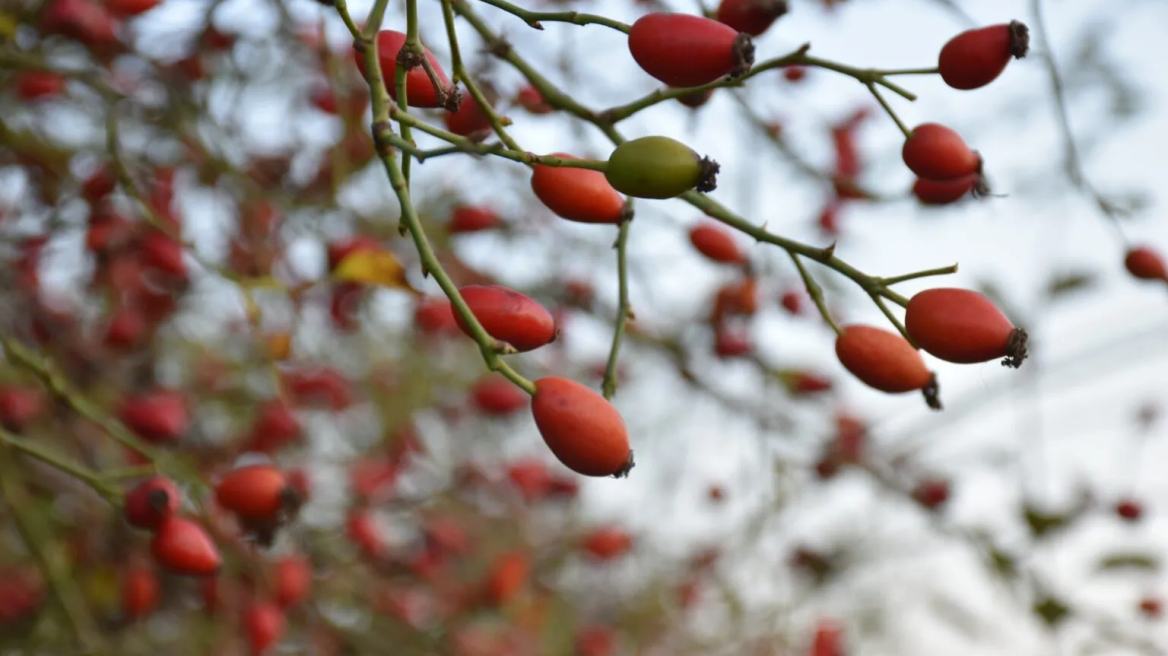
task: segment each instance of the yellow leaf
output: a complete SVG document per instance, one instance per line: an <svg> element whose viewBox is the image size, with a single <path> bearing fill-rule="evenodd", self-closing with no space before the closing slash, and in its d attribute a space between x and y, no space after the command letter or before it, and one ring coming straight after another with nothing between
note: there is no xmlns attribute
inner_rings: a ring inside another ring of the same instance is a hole
<svg viewBox="0 0 1168 656"><path fill-rule="evenodd" d="M266 339L269 353L274 360L281 361L286 360L290 354L292 337L290 333L283 332L269 334Z"/></svg>
<svg viewBox="0 0 1168 656"><path fill-rule="evenodd" d="M0 38L6 41L14 39L19 23L9 14L4 12L0 12Z"/></svg>
<svg viewBox="0 0 1168 656"><path fill-rule="evenodd" d="M405 269L393 254L387 251L375 250L363 250L351 254L344 258L335 269L333 276L337 281L375 285L389 288L413 290L405 275Z"/></svg>

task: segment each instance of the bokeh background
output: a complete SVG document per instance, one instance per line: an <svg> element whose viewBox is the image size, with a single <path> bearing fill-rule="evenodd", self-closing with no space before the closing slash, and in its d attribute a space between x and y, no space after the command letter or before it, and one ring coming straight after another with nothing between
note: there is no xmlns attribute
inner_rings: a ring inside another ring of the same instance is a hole
<svg viewBox="0 0 1168 656"><path fill-rule="evenodd" d="M1168 288L1131 279L1123 267L1123 252L1136 243L1168 248L1160 151L1168 139L1163 33L1168 7L1157 1L1051 1L792 0L790 12L755 42L759 61L811 43L811 54L864 68L927 68L948 38L967 28L1017 19L1031 26L1032 52L984 90L957 92L932 75L896 78L920 98L889 100L907 125L937 121L955 128L983 155L995 196L924 208L909 193L913 178L900 161L901 134L857 80L817 68L796 82L769 71L693 110L671 100L622 122L625 136L669 135L722 163L716 199L771 232L820 246L835 242L837 255L869 274L887 276L957 263L959 273L901 284L902 294L940 285L982 289L1031 335L1031 357L1019 371L988 363L961 367L924 357L940 377L945 411L931 413L916 396L883 396L849 377L833 356L833 335L810 306L793 316L778 301L802 283L784 251L739 235L759 275L761 309L744 323L754 347L746 358L717 358L708 319L715 293L742 273L706 261L689 244L688 229L703 217L681 200L639 202L628 245L630 297L637 325L621 352L622 381L614 401L628 424L638 463L629 479L579 480L579 499L566 506L508 500L458 505L467 525L487 532L479 556L509 541L546 562L541 583L574 620L544 630L568 636L586 618L618 627L618 652L808 654L819 622L839 622L850 654L1162 654L1168 635L1139 601L1162 595L1168 481L1157 464L1168 459L1168 425L1156 418L1168 387ZM167 80L139 85L118 136L128 162L175 165L176 213L198 256L188 256L192 281L176 312L135 356L160 384L188 389L200 404L179 453L232 442L257 401L273 394L257 332L292 335L290 367L326 364L346 374L357 399L343 411L299 410L306 440L272 457L310 473L313 495L274 553L312 552L321 579L343 570L319 595L328 626L369 637L354 654L414 644L382 628L352 590L381 583L375 568L348 555L342 531L353 497L349 472L409 418L425 447L394 482L391 497L369 504L387 541L403 549L414 543L422 514L445 503L457 467L471 461L486 472L534 457L561 473L526 412L487 418L467 401L466 388L485 371L470 340L425 341L415 333L412 295L396 289L369 290L350 329L335 326L325 292L295 307L280 288L253 292L262 316L252 327L240 285L213 269L227 267L242 200L232 171L205 185L172 132L181 116L206 149L242 171L257 157L285 158L289 173L264 192L282 213L274 277L286 286L327 277L326 246L357 234L375 235L404 262L414 284L430 295L442 292L419 272L411 241L397 234L398 204L376 159L322 194L303 191L345 132L344 122L309 102L325 76L317 46L322 38L335 83L360 84L348 54L351 39L332 9L310 1L165 2L124 26L136 51L109 66L115 77ZM617 299L615 228L557 220L531 193L529 170L511 161L457 155L415 164L412 185L429 232L451 257L477 272L561 308L562 338L552 347L512 358L529 378L558 373L600 387L594 368L608 356ZM25 166L9 157L0 177L1 233L12 258L28 236L53 234L39 267L41 303L70 309L88 326L101 326L110 306L88 286L96 267L85 246L87 208L73 193L46 204ZM546 23L542 32L487 4L472 7L542 74L590 108L620 105L657 88L628 55L624 34L602 27ZM606 158L612 147L597 130L560 113L536 117L510 101L525 83L521 75L484 51L475 31L461 21L458 32L466 68L497 91L513 137L528 151ZM30 104L3 90L4 123L77 151L68 170L81 181L106 154L103 102L79 80L62 99ZM834 234L822 228L834 154L830 128L863 107L871 113L854 133L865 164L859 181L881 198L839 206ZM180 586L166 612L109 639L130 654L180 641L192 590ZM557 554L581 532L597 526L617 526L633 538L633 550L614 563L564 562ZM886 325L863 291L830 270L808 263L838 319ZM867 428L864 462L824 479L815 465L835 437L840 414L859 418ZM701 11L695 3L584 0L525 8L589 11L630 23L648 10ZM456 203L489 205L505 220L505 229L447 237L443 225ZM21 25L4 48L88 71L87 53L43 41ZM188 56L208 17L235 45L202 55L202 79L163 78ZM102 371L84 386L112 407L132 368L100 350L89 354ZM694 553L719 552L690 608L672 601ZM422 38L441 62L450 62L439 2L419 3ZM5 291L4 333L25 338L28 295L11 281ZM206 394L194 383L201 362L226 362L231 394ZM950 499L932 511L913 502L911 491L925 477L946 481ZM277 653L322 653L306 637L324 621L305 616ZM802 372L830 379L829 392L793 395L780 373ZM69 452L80 449L64 417L43 423L43 438ZM36 631L6 644L17 653L67 653ZM566 281L587 281L596 293L590 312L563 302ZM63 527L113 521L57 507ZM1122 521L1113 509L1124 498L1143 505L1140 522ZM2 562L28 563L27 552L9 535ZM383 26L404 30L402 7L394 2ZM228 449L215 466L258 456ZM9 365L4 380L27 381L27 373ZM445 619L432 635L453 631L462 619ZM551 640L538 653L574 648ZM353 2L354 16L365 16L370 3ZM112 456L87 454L99 468ZM441 125L438 110L417 113Z"/></svg>

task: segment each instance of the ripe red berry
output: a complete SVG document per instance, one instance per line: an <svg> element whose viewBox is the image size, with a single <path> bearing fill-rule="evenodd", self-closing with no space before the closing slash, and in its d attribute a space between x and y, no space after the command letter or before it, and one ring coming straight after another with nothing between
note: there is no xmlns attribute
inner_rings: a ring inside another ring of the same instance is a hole
<svg viewBox="0 0 1168 656"><path fill-rule="evenodd" d="M339 371L330 367L320 367L306 370L284 372L282 377L290 402L297 406L310 406L323 405L333 411L342 411L349 407L353 401L353 393L349 380Z"/></svg>
<svg viewBox="0 0 1168 656"><path fill-rule="evenodd" d="M798 291L792 290L783 293L779 304L789 313L793 315L799 315L802 311L804 300L803 294Z"/></svg>
<svg viewBox="0 0 1168 656"><path fill-rule="evenodd" d="M177 282L185 282L188 276L182 244L163 233L156 230L151 230L142 241L139 251L139 260L143 267L170 280Z"/></svg>
<svg viewBox="0 0 1168 656"><path fill-rule="evenodd" d="M805 79L807 74L807 66L788 66L783 69L783 77L789 82L799 82Z"/></svg>
<svg viewBox="0 0 1168 656"><path fill-rule="evenodd" d="M719 326L715 329L714 352L720 358L728 359L745 356L753 350L753 344L749 332L742 329Z"/></svg>
<svg viewBox="0 0 1168 656"><path fill-rule="evenodd" d="M945 181L980 173L982 165L981 157L966 145L963 139L952 129L936 123L926 123L915 127L902 148L902 158L909 169L919 177L937 181Z"/></svg>
<svg viewBox="0 0 1168 656"><path fill-rule="evenodd" d="M606 399L584 385L562 377L546 377L535 381L536 392L532 400L532 411L538 430L552 453L567 467L580 474L590 476L625 476L633 465L626 426L622 417Z"/></svg>
<svg viewBox="0 0 1168 656"><path fill-rule="evenodd" d="M484 377L477 382L472 390L472 397L476 407L486 415L502 416L511 414L525 407L529 401L529 395L504 377L497 374L491 374Z"/></svg>
<svg viewBox="0 0 1168 656"><path fill-rule="evenodd" d="M445 297L434 297L430 298L420 298L414 312L414 323L423 334L431 335L450 334L456 333L459 329L456 321L451 302Z"/></svg>
<svg viewBox="0 0 1168 656"><path fill-rule="evenodd" d="M346 534L358 547L365 556L375 560L381 558L385 553L387 545L378 527L374 517L369 510L362 509L353 509L346 518Z"/></svg>
<svg viewBox="0 0 1168 656"><path fill-rule="evenodd" d="M305 557L293 555L282 559L276 564L275 581L275 594L277 603L282 607L286 607L300 603L308 599L311 592L313 571L311 563Z"/></svg>
<svg viewBox="0 0 1168 656"><path fill-rule="evenodd" d="M706 89L708 90L689 93L676 97L679 103L691 109L697 109L705 105L711 99L714 94L715 89Z"/></svg>
<svg viewBox="0 0 1168 656"><path fill-rule="evenodd" d="M615 559L629 552L633 545L632 536L622 529L615 527L600 527L592 531L585 536L581 546L590 557L596 560L605 561Z"/></svg>
<svg viewBox="0 0 1168 656"><path fill-rule="evenodd" d="M1116 504L1115 509L1116 515L1122 519L1129 522L1135 522L1141 520L1143 513L1143 507L1141 503L1133 499L1123 499Z"/></svg>
<svg viewBox="0 0 1168 656"><path fill-rule="evenodd" d="M625 198L612 187L602 171L567 167L556 167L536 164L532 169L531 186L536 197L557 216L575 222L605 224L618 223L625 214ZM579 159L574 156L564 153L553 153L552 156L565 159Z"/></svg>
<svg viewBox="0 0 1168 656"><path fill-rule="evenodd" d="M103 164L91 173L82 186L82 194L86 201L92 204L97 203L112 193L117 183L116 177L109 164Z"/></svg>
<svg viewBox="0 0 1168 656"><path fill-rule="evenodd" d="M455 134L467 137L474 141L481 141L492 134L492 127L487 115L473 98L467 97L460 105L457 111L444 113L443 120L447 130Z"/></svg>
<svg viewBox="0 0 1168 656"><path fill-rule="evenodd" d="M174 483L164 476L155 476L139 484L127 493L125 498L124 515L131 525L146 529L155 529L164 520L178 513L181 500L179 492Z"/></svg>
<svg viewBox="0 0 1168 656"><path fill-rule="evenodd" d="M187 430L189 423L189 409L187 399L183 392L175 390L154 390L133 396L123 401L118 416L125 425L141 438L151 442L171 442L179 439Z"/></svg>
<svg viewBox="0 0 1168 656"><path fill-rule="evenodd" d="M691 228L689 235L692 245L702 254L714 262L733 264L743 264L747 259L730 232L719 224L709 222L705 222Z"/></svg>
<svg viewBox="0 0 1168 656"><path fill-rule="evenodd" d="M507 552L496 558L488 574L485 586L485 592L488 599L496 605L505 605L516 597L527 581L530 571L530 560L526 554L518 552Z"/></svg>
<svg viewBox="0 0 1168 656"><path fill-rule="evenodd" d="M234 513L244 521L263 521L273 519L290 504L295 505L298 500L294 489L290 486L284 473L277 467L265 464L257 464L236 468L226 473L215 487L216 501L221 507Z"/></svg>
<svg viewBox="0 0 1168 656"><path fill-rule="evenodd" d="M19 98L25 101L31 101L58 96L64 91L66 83L65 77L52 71L34 70L18 72L12 83Z"/></svg>
<svg viewBox="0 0 1168 656"><path fill-rule="evenodd" d="M787 0L722 0L717 10L716 17L718 21L723 23L738 31L754 36L759 36L769 28L778 18L787 13L789 9Z"/></svg>
<svg viewBox="0 0 1168 656"><path fill-rule="evenodd" d="M748 35L722 23L699 16L679 13L651 13L639 19L633 24L628 37L629 50L637 63L647 74L672 87L684 88L705 85L725 76L744 74L753 63L753 45Z"/></svg>
<svg viewBox="0 0 1168 656"><path fill-rule="evenodd" d="M616 653L617 645L617 638L613 630L607 627L598 625L588 625L578 631L575 640L575 656L611 656Z"/></svg>
<svg viewBox="0 0 1168 656"><path fill-rule="evenodd" d="M155 560L159 565L176 574L195 576L204 576L216 573L221 565L221 559L215 544L200 525L188 519L175 516L166 519L159 525L151 543L151 552Z"/></svg>
<svg viewBox="0 0 1168 656"><path fill-rule="evenodd" d="M148 616L154 609L157 604L160 588L158 578L153 569L141 564L133 564L123 572L120 587L121 604L124 617L129 621L134 621Z"/></svg>
<svg viewBox="0 0 1168 656"><path fill-rule="evenodd" d="M118 309L112 316L107 326L103 342L106 346L112 349L125 349L137 345L144 337L148 328L144 317L137 309L128 306Z"/></svg>
<svg viewBox="0 0 1168 656"><path fill-rule="evenodd" d="M139 15L159 5L162 0L106 0L106 6L110 12L116 16L131 17Z"/></svg>
<svg viewBox="0 0 1168 656"><path fill-rule="evenodd" d="M0 385L0 425L13 432L21 432L41 414L45 408L45 398L39 389L35 388L16 385Z"/></svg>
<svg viewBox="0 0 1168 656"><path fill-rule="evenodd" d="M526 296L508 288L494 285L469 285L461 288L460 292L473 314L490 336L511 345L520 352L530 351L550 343L556 336L556 325L553 317L543 306ZM464 334L471 335L469 325L456 313L455 320Z"/></svg>
<svg viewBox="0 0 1168 656"><path fill-rule="evenodd" d="M458 234L482 231L500 227L502 223L499 217L492 209L481 206L474 206L460 205L454 208L447 226L448 231L452 234Z"/></svg>
<svg viewBox="0 0 1168 656"><path fill-rule="evenodd" d="M931 408L940 409L935 377L926 367L921 355L901 335L868 325L852 325L844 327L837 338L835 348L838 359L845 368L863 383L877 390L893 394L922 390Z"/></svg>
<svg viewBox="0 0 1168 656"><path fill-rule="evenodd" d="M976 173L964 177L943 181L938 181L919 178L914 182L912 193L922 205L937 206L952 204L960 200L977 187L979 177Z"/></svg>
<svg viewBox="0 0 1168 656"><path fill-rule="evenodd" d="M1018 368L1027 356L1027 333L1023 330L1017 329L987 297L975 291L956 288L936 288L920 292L913 296L906 309L905 326L909 335L919 347L939 359L960 364L980 363L1004 357L1003 365Z"/></svg>
<svg viewBox="0 0 1168 656"><path fill-rule="evenodd" d="M1138 607L1140 611L1145 617L1152 618L1159 618L1163 613L1163 601L1154 597L1145 597L1139 601Z"/></svg>
<svg viewBox="0 0 1168 656"><path fill-rule="evenodd" d="M441 89L436 89L422 65L410 69L406 75L406 91L409 106L423 108L438 108L444 105L445 97L450 88L449 81L440 63L428 49L423 48L425 56L436 73ZM395 79L398 53L405 46L407 38L405 33L389 30L381 30L378 35L378 54L382 73L391 97L396 100L397 89ZM354 59L363 76L366 72L365 67L364 54L354 49Z"/></svg>
<svg viewBox="0 0 1168 656"><path fill-rule="evenodd" d="M270 454L302 438L302 428L291 407L281 399L271 399L261 403L256 411L247 444L248 450Z"/></svg>
<svg viewBox="0 0 1168 656"><path fill-rule="evenodd" d="M943 80L952 88L962 90L971 90L986 86L1002 73L1012 57L1020 59L1026 56L1029 46L1029 31L1025 25L1017 21L1013 21L1008 24L1000 24L966 31L952 38L939 52L938 69Z"/></svg>
<svg viewBox="0 0 1168 656"><path fill-rule="evenodd" d="M1168 266L1159 252L1149 247L1142 246L1130 249L1125 256L1125 267L1132 276L1138 279L1168 281Z"/></svg>
<svg viewBox="0 0 1168 656"><path fill-rule="evenodd" d="M516 103L530 113L538 115L548 114L554 111L554 108L549 105L538 90L532 86L528 85L520 90L517 94L515 100Z"/></svg>
<svg viewBox="0 0 1168 656"><path fill-rule="evenodd" d="M822 619L817 624L809 656L844 656L845 652L844 645L844 628L835 620Z"/></svg>
<svg viewBox="0 0 1168 656"><path fill-rule="evenodd" d="M937 478L928 478L918 482L912 493L913 498L926 509L937 509L943 505L948 501L950 493L949 483L946 480Z"/></svg>
<svg viewBox="0 0 1168 656"><path fill-rule="evenodd" d="M269 601L259 600L250 604L243 614L242 623L248 642L252 656L261 656L269 651L283 637L286 627L286 619L283 610L277 605Z"/></svg>

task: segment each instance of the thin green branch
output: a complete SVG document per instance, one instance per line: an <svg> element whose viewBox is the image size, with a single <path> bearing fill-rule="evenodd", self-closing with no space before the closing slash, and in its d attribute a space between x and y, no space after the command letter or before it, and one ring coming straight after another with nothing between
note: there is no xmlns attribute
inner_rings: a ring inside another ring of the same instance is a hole
<svg viewBox="0 0 1168 656"><path fill-rule="evenodd" d="M820 263L852 280L883 306L883 299L887 299L905 307L909 301L901 295L883 286L880 280L857 269L834 255L834 245L826 248L815 247L768 232L764 227L755 226L708 196L691 190L679 197L709 216L753 237L759 241L773 244L795 255L800 255ZM617 146L626 140L605 116L577 102L541 75L504 40L497 35L469 6L464 0L449 0L455 12L464 18L480 35L490 51L516 68L541 95L548 104L596 126ZM887 81L874 69L863 70L808 56L803 53L797 63L830 69L860 80L866 84L870 82L884 86L910 100L916 100L914 95ZM779 59L789 59L791 54Z"/></svg>
<svg viewBox="0 0 1168 656"><path fill-rule="evenodd" d="M4 444L13 449L20 451L73 477L85 483L109 502L115 505L119 505L121 501L121 492L108 483L107 478L85 467L69 461L61 455L54 453L38 443L20 437L0 427L0 444Z"/></svg>
<svg viewBox="0 0 1168 656"><path fill-rule="evenodd" d="M831 314L827 306L825 298L821 287L806 269L799 256L788 251L788 252L802 279L805 287L813 302L824 320L838 336L842 333L841 329Z"/></svg>
<svg viewBox="0 0 1168 656"><path fill-rule="evenodd" d="M627 258L627 246L632 220L632 206L630 201L625 219L621 224L615 246L617 253L618 287L618 306L614 324L613 338L603 377L602 390L605 398L611 400L615 394L618 382L619 351L628 320L634 317L629 298L629 292Z"/></svg>
<svg viewBox="0 0 1168 656"><path fill-rule="evenodd" d="M892 108L884 98L873 83L869 82L866 86L888 115L892 119L903 134L906 139L911 138L911 132L900 119Z"/></svg>
<svg viewBox="0 0 1168 656"><path fill-rule="evenodd" d="M920 349L910 336L902 322L890 309L879 294L870 292L869 296L901 334L915 349Z"/></svg>
<svg viewBox="0 0 1168 656"><path fill-rule="evenodd" d="M501 358L501 353L515 350L494 338L486 331L470 309L452 280L439 261L426 235L411 198L407 181L387 139L392 130L388 128L391 102L383 82L383 74L374 48L365 51L365 78L370 90L375 129L373 133L378 152L400 206L403 224L414 241L424 273L432 275L452 304L453 308L465 322L479 347L486 366L493 371L497 371L530 394L536 393L534 384L516 372ZM346 0L337 0L334 7L343 15L348 12ZM417 0L408 0L409 5L415 5Z"/></svg>
<svg viewBox="0 0 1168 656"><path fill-rule="evenodd" d="M605 26L626 34L631 30L629 25L603 16L572 11L560 12L539 12L527 10L503 0L480 0L485 3L500 9L521 19L532 28L542 30L541 21L570 23L582 26L592 24Z"/></svg>
<svg viewBox="0 0 1168 656"><path fill-rule="evenodd" d="M911 280L927 277L953 274L958 271L958 265L954 264L949 266L919 271L896 276L878 279L881 285L886 286L892 285Z"/></svg>
<svg viewBox="0 0 1168 656"><path fill-rule="evenodd" d="M453 10L450 4L450 0L442 0L444 21L451 50L454 55L452 59L453 73L457 79L461 80L500 141L509 148L517 151L521 149L517 142L507 133L504 121L495 110L481 89L469 74L465 68L460 55L460 50L455 27Z"/></svg>
<svg viewBox="0 0 1168 656"><path fill-rule="evenodd" d="M97 626L74 579L65 568L60 556L45 552L50 540L40 532L32 518L27 493L20 481L21 472L12 459L10 449L5 445L0 445L0 491L7 503L15 520L14 524L41 571L61 609L77 645L86 654L96 655L104 652Z"/></svg>
<svg viewBox="0 0 1168 656"><path fill-rule="evenodd" d="M877 73L882 76L918 75L930 75L939 73L939 69L935 66L930 68L901 69L878 70Z"/></svg>
<svg viewBox="0 0 1168 656"><path fill-rule="evenodd" d="M97 424L107 433L124 446L138 453L152 462L157 460L161 454L155 449L145 444L119 423L106 416L101 409L78 393L50 361L10 337L1 337L0 342L7 357L13 363L38 377L54 395L63 400L76 412L83 417Z"/></svg>

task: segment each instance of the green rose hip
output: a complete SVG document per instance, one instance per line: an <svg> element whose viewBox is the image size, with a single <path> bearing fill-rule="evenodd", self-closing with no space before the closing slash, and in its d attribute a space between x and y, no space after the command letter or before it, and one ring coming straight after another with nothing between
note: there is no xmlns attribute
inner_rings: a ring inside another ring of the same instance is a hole
<svg viewBox="0 0 1168 656"><path fill-rule="evenodd" d="M700 156L684 144L668 137L650 136L629 141L617 147L608 160L605 175L609 183L617 190L629 196L654 199L666 199L676 197L695 187L700 192L713 191L716 187L716 175L720 166L711 160Z"/></svg>

